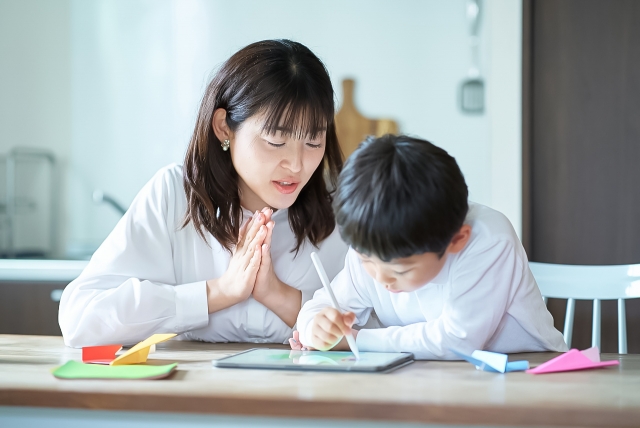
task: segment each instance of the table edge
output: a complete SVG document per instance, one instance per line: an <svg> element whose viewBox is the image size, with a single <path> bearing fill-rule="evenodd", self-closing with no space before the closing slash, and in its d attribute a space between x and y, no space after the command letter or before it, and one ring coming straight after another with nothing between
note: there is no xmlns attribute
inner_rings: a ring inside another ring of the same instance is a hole
<svg viewBox="0 0 640 428"><path fill-rule="evenodd" d="M117 411L168 412L181 413L279 417L359 420L446 424L566 426L593 427L635 427L640 419L640 408L605 409L599 408L588 409L582 408L578 409L562 407L548 408L489 406L375 402L314 401L301 399L294 402L283 398L269 398L189 395L173 396L138 393L134 394L120 393L57 391L22 389L2 389L0 393L0 406L37 407Z"/></svg>

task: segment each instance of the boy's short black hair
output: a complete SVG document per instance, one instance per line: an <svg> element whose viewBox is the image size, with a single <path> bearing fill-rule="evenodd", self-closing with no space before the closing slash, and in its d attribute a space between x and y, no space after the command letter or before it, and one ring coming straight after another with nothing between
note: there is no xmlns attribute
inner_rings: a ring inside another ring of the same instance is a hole
<svg viewBox="0 0 640 428"><path fill-rule="evenodd" d="M333 208L342 238L358 252L368 255L373 255L386 262L432 251L442 256L454 235L463 225L468 209L468 189L461 171L454 158L445 151L427 141L402 135L398 136L389 134L378 138L368 137L348 159L339 177Z"/></svg>

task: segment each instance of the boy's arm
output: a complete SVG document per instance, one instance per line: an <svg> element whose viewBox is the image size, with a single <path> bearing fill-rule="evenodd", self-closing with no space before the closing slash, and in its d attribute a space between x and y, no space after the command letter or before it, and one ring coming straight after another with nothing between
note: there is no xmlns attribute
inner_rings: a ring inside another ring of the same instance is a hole
<svg viewBox="0 0 640 428"><path fill-rule="evenodd" d="M352 312L357 316L354 325L363 325L368 319L372 309L372 305L368 296L367 286L370 279L362 269L360 261L352 248L347 253L343 270L338 273L331 283L332 289L341 308L345 312ZM332 305L329 295L323 287L315 292L313 298L305 303L298 316L297 323L300 341L304 346L311 346L310 340L310 331L314 317L323 309Z"/></svg>
<svg viewBox="0 0 640 428"><path fill-rule="evenodd" d="M512 284L518 284L522 278L523 270L522 261L510 241L500 241L485 250L468 255L451 277L451 292L445 303L441 316L436 319L404 326L395 326L386 328L361 330L356 338L360 351L397 352L411 352L419 359L459 359L451 350L467 353L483 348L493 336L512 298ZM430 302L420 302L428 305Z"/></svg>

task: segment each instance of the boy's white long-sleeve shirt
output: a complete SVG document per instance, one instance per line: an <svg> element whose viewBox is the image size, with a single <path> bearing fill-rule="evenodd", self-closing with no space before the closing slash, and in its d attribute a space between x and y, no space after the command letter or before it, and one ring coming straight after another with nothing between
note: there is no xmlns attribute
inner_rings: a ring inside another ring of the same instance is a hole
<svg viewBox="0 0 640 428"><path fill-rule="evenodd" d="M60 302L59 320L65 343L75 347L110 344L134 344L155 333L178 333L184 339L218 342L257 342L284 343L291 335L292 329L270 310L252 298L212 314L208 313L206 281L220 277L228 269L230 254L207 232L208 244L197 233L192 223L181 228L187 205L180 165L172 165L159 171L139 193L126 213L94 255L83 273L65 288ZM288 221L288 210L277 210L272 216L275 223L270 251L274 270L280 280L302 292L302 303L306 302L321 285L310 258L310 252L317 251L331 278L342 269L347 248L336 230L316 248L306 241L297 255L292 253L296 240ZM253 214L244 210L244 220Z"/></svg>
<svg viewBox="0 0 640 428"><path fill-rule="evenodd" d="M500 213L482 205L471 203L465 223L472 227L471 238L461 252L449 255L440 273L429 283L414 292L391 293L368 275L355 251L350 249L346 257L345 268L332 280L332 287L341 308L355 313L357 326L365 325L373 309L383 327L371 329L365 328L358 332L356 342L361 351L396 352L411 352L419 359L460 359L451 350L468 353L478 349L506 353L533 351L567 351L562 334L554 328L552 317L544 303L538 287L529 268L526 254L508 219ZM311 346L309 339L313 316L332 303L325 290L321 288L302 308L297 323L302 344Z"/></svg>

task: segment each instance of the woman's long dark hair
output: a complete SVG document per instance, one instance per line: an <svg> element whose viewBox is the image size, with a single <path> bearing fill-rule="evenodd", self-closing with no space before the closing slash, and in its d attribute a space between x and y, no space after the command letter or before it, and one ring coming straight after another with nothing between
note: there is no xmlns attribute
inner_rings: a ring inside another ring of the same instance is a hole
<svg viewBox="0 0 640 428"><path fill-rule="evenodd" d="M265 118L263 131L271 135L284 128L284 134L314 138L326 129L326 146L323 160L288 211L288 219L297 241L294 251L298 251L306 238L316 246L332 233L335 227L335 220L331 206L332 196L328 189L325 174L331 188L335 189L343 161L336 133L334 119L334 93L328 73L321 61L305 45L287 40L268 40L251 44L236 53L224 63L208 86L202 100L195 127L184 161L183 182L187 200L187 208L183 228L191 222L200 236L206 241L206 230L229 251L236 245L242 218L237 174L228 151L224 151L212 128L212 119L216 108L226 109L226 124L235 132L245 120L257 114L263 114Z"/></svg>

